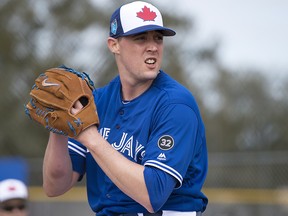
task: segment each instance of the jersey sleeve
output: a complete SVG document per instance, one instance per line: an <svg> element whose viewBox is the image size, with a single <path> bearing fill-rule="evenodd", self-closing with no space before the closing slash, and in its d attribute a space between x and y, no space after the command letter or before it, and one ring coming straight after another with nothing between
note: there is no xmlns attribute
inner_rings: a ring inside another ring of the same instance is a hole
<svg viewBox="0 0 288 216"><path fill-rule="evenodd" d="M157 168L173 176L178 182L175 188L181 187L184 176L193 157L197 143L199 121L197 115L192 108L184 104L171 104L162 109L155 117L153 124L149 142L147 145L144 160L144 165Z"/></svg>
<svg viewBox="0 0 288 216"><path fill-rule="evenodd" d="M144 176L147 189L149 194L150 200L152 206L154 211L157 212L163 205L167 200L172 192L177 182L175 178L174 177L159 169L154 168L149 166L145 166L144 172Z"/></svg>
<svg viewBox="0 0 288 216"><path fill-rule="evenodd" d="M86 147L76 140L71 138L69 138L68 141L68 145L69 153L71 158L73 171L78 172L80 175L80 179L78 180L81 180L86 170Z"/></svg>

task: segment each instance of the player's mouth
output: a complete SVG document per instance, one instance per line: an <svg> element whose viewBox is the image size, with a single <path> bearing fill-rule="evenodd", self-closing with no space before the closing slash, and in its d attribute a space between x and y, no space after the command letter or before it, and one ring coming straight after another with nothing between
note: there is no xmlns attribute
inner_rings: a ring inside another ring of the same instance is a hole
<svg viewBox="0 0 288 216"><path fill-rule="evenodd" d="M157 58L147 58L145 61L145 63L151 65L155 64L157 60L155 59Z"/></svg>

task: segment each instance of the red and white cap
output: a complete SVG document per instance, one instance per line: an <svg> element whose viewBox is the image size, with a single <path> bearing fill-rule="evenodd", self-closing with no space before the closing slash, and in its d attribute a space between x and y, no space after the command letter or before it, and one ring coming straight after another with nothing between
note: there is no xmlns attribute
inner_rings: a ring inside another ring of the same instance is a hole
<svg viewBox="0 0 288 216"><path fill-rule="evenodd" d="M0 202L3 202L7 200L14 199L27 199L28 197L28 192L27 187L22 181L15 179L7 179L0 182Z"/></svg>
<svg viewBox="0 0 288 216"><path fill-rule="evenodd" d="M163 24L162 16L160 12L156 7L151 4L141 1L137 1L123 5L114 12L111 17L110 22L110 36L114 38L131 35L137 34L149 31L161 31L164 36L173 36L177 33L174 30L164 27Z"/></svg>

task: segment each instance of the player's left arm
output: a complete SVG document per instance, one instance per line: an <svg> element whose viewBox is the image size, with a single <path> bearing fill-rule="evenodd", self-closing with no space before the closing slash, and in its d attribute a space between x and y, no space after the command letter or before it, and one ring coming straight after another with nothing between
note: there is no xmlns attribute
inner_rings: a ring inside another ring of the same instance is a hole
<svg viewBox="0 0 288 216"><path fill-rule="evenodd" d="M147 166L145 166L144 174L146 185L150 198L152 206L155 212L156 212L161 209L161 208L168 199L172 192L175 187L176 187L177 181L173 176L159 169L153 167Z"/></svg>
<svg viewBox="0 0 288 216"><path fill-rule="evenodd" d="M191 107L184 104L172 104L162 109L162 111L155 117L155 121L149 142L147 145L145 155L143 162L145 166L145 170L144 172L147 189L149 193L151 203L154 211L158 211L166 202L173 191L173 189L181 187L183 179L195 155L195 150L199 144L197 140L199 128L199 119L195 111Z"/></svg>

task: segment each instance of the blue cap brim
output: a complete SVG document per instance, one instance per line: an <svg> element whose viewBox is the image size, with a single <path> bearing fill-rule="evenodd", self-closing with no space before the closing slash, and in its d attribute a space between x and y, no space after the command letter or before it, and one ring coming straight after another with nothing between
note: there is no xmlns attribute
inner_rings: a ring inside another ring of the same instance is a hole
<svg viewBox="0 0 288 216"><path fill-rule="evenodd" d="M165 36L172 36L176 35L176 32L174 30L167 28L156 25L148 25L146 26L142 26L129 31L121 35L118 36L122 37L120 36L126 36L138 34L150 31L161 31L164 37Z"/></svg>

